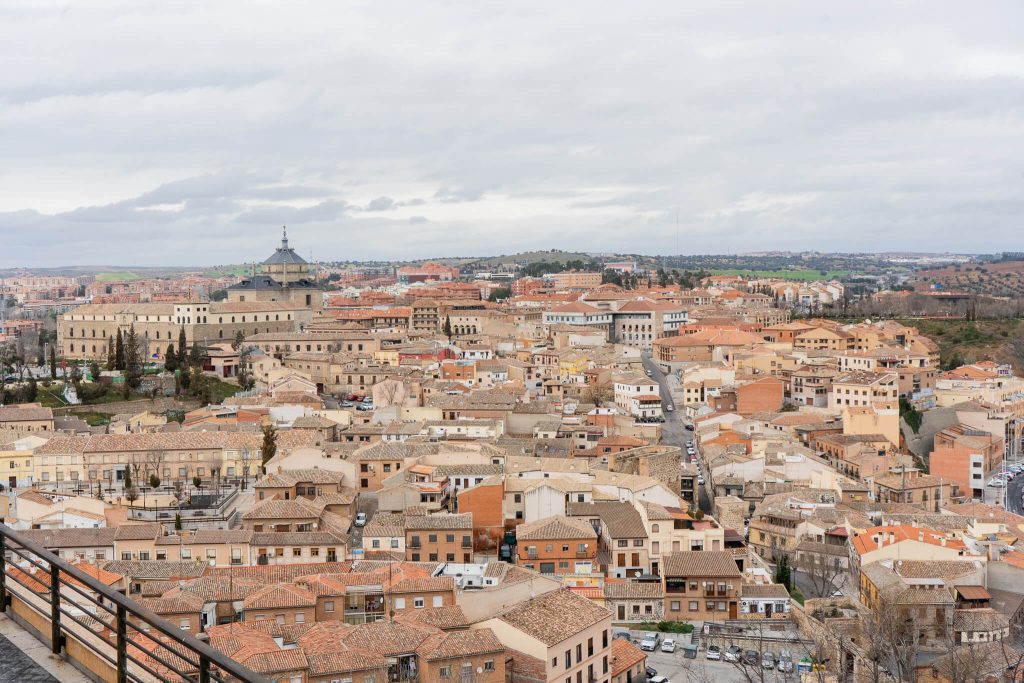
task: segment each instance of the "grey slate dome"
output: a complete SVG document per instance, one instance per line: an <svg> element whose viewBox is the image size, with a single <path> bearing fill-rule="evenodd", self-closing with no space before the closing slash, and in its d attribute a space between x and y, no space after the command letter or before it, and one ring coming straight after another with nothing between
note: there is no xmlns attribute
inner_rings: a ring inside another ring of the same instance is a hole
<svg viewBox="0 0 1024 683"><path fill-rule="evenodd" d="M308 266L308 262L298 255L288 244L286 228L284 228L281 244L272 255L263 262L263 265L293 265Z"/></svg>

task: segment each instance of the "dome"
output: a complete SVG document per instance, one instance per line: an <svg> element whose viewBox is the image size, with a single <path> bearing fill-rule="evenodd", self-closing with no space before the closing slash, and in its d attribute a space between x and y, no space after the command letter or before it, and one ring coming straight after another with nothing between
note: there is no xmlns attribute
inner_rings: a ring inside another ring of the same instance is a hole
<svg viewBox="0 0 1024 683"><path fill-rule="evenodd" d="M301 257L288 245L287 233L285 226L283 233L281 244L272 255L263 262L263 265L291 265L308 266L308 263Z"/></svg>

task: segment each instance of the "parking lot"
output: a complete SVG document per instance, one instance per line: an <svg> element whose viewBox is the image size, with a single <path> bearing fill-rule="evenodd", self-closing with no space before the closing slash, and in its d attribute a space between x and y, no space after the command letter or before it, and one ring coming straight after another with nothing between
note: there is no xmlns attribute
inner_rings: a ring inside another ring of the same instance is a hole
<svg viewBox="0 0 1024 683"><path fill-rule="evenodd" d="M680 639L676 652L671 654L660 652L648 653L648 665L656 669L659 675L666 677L672 683L763 683L794 683L798 680L796 672L785 674L781 672L762 670L757 667L749 667L745 669L740 665L723 661L706 660L706 653L703 648L699 650L696 659L684 659L681 643L686 642L685 636Z"/></svg>

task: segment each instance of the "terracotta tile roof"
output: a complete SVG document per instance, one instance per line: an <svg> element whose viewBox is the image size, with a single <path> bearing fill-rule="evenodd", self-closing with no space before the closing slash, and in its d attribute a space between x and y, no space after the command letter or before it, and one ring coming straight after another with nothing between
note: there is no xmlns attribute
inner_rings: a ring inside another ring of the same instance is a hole
<svg viewBox="0 0 1024 683"><path fill-rule="evenodd" d="M248 578L270 583L292 581L297 577L323 573L349 573L352 569L352 564L347 562L320 562L318 563L301 563L277 565L247 565L231 567L210 568L206 576L233 576L235 580L239 578Z"/></svg>
<svg viewBox="0 0 1024 683"><path fill-rule="evenodd" d="M144 598L139 601L143 606L159 615L174 614L198 614L204 606L204 600L196 594L184 591L178 591L170 595L156 598Z"/></svg>
<svg viewBox="0 0 1024 683"><path fill-rule="evenodd" d="M518 541L543 540L566 540L570 539L591 540L597 540L597 534L590 523L580 518L555 516L516 526L516 537Z"/></svg>
<svg viewBox="0 0 1024 683"><path fill-rule="evenodd" d="M746 598L752 598L784 600L789 600L790 594L782 584L771 583L773 584L743 584L741 587L741 597Z"/></svg>
<svg viewBox="0 0 1024 683"><path fill-rule="evenodd" d="M642 582L628 580L614 583L606 582L603 592L605 598L612 600L617 599L661 599L665 596L663 585L659 582L646 581Z"/></svg>
<svg viewBox="0 0 1024 683"><path fill-rule="evenodd" d="M461 607L457 606L406 610L396 615L395 620L404 623L419 623L445 630L468 628L471 623Z"/></svg>
<svg viewBox="0 0 1024 683"><path fill-rule="evenodd" d="M611 643L611 676L614 679L622 673L646 661L647 655L636 646L624 639L620 638L614 638Z"/></svg>
<svg viewBox="0 0 1024 683"><path fill-rule="evenodd" d="M640 514L632 504L623 502L602 501L589 503L569 503L569 515L575 517L600 518L607 527L610 535L613 539L646 538L647 532Z"/></svg>
<svg viewBox="0 0 1024 683"><path fill-rule="evenodd" d="M209 565L204 561L125 561L119 560L105 563L102 568L107 571L119 574L132 579L190 579L200 577L209 569Z"/></svg>
<svg viewBox="0 0 1024 683"><path fill-rule="evenodd" d="M292 499L288 500L273 498L255 502L250 509L242 515L242 519L319 519L323 510L322 507L305 498Z"/></svg>
<svg viewBox="0 0 1024 683"><path fill-rule="evenodd" d="M416 650L429 661L460 659L487 653L503 652L504 648L491 629L487 628L455 631L438 636L436 643L431 643L429 647L424 642Z"/></svg>
<svg viewBox="0 0 1024 683"><path fill-rule="evenodd" d="M119 541L136 540L153 540L162 535L164 530L162 524L156 523L144 523L142 524L122 524L116 528L115 540Z"/></svg>
<svg viewBox="0 0 1024 683"><path fill-rule="evenodd" d="M279 583L259 590L246 597L243 602L243 609L250 610L308 607L315 606L316 598L311 592L299 586L287 583Z"/></svg>
<svg viewBox="0 0 1024 683"><path fill-rule="evenodd" d="M742 576L732 554L726 551L682 551L669 554L664 563L664 575L669 576L696 577L738 577Z"/></svg>
<svg viewBox="0 0 1024 683"><path fill-rule="evenodd" d="M18 532L28 540L34 541L49 549L80 547L113 547L114 539L117 528L80 529L62 528L61 529L27 530Z"/></svg>
<svg viewBox="0 0 1024 683"><path fill-rule="evenodd" d="M53 419L52 409L47 407L15 405L9 405L5 406L0 406L0 423L5 422L40 421L45 421Z"/></svg>
<svg viewBox="0 0 1024 683"><path fill-rule="evenodd" d="M575 594L566 588L561 588L522 602L500 614L497 618L549 646L553 646L575 636L586 629L611 617L611 612L586 598Z"/></svg>
<svg viewBox="0 0 1024 683"><path fill-rule="evenodd" d="M473 525L472 514L468 513L458 514L443 513L431 515L414 515L405 517L405 528L410 531L427 530L458 530L471 529Z"/></svg>
<svg viewBox="0 0 1024 683"><path fill-rule="evenodd" d="M854 549L860 556L880 548L879 540L883 540L885 544L907 541L917 541L936 546L941 546L962 551L966 549L963 540L948 538L943 534L931 529L906 525L882 526L874 527L854 536L851 540Z"/></svg>

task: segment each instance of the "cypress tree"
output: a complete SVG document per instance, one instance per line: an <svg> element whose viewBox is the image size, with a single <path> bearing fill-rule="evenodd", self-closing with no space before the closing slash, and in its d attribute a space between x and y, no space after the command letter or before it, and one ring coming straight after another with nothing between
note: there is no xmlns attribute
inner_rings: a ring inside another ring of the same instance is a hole
<svg viewBox="0 0 1024 683"><path fill-rule="evenodd" d="M187 363L188 353L186 336L184 328L182 325L179 333L177 359L179 368L184 369Z"/></svg>
<svg viewBox="0 0 1024 683"><path fill-rule="evenodd" d="M142 361L139 344L139 339L132 323L124 345L125 364L124 368L126 385L132 389L136 389L140 385L143 372Z"/></svg>
<svg viewBox="0 0 1024 683"><path fill-rule="evenodd" d="M176 351L173 343L168 345L165 355L165 369L169 372L174 372L178 367L178 360Z"/></svg>
<svg viewBox="0 0 1024 683"><path fill-rule="evenodd" d="M120 329L118 329L115 345L115 369L123 371L125 368L125 354L124 341Z"/></svg>
<svg viewBox="0 0 1024 683"><path fill-rule="evenodd" d="M57 376L57 367L55 350L55 346L51 345L49 349L49 360L50 376L52 380L56 380Z"/></svg>
<svg viewBox="0 0 1024 683"><path fill-rule="evenodd" d="M265 466L268 461L273 458L276 453L277 447L277 433L273 424L268 424L263 429L263 440L261 450L261 463Z"/></svg>

